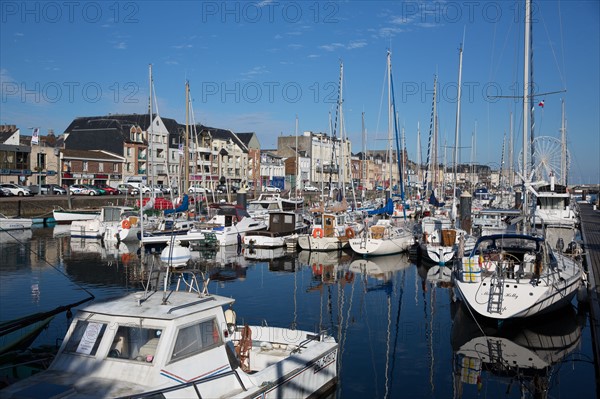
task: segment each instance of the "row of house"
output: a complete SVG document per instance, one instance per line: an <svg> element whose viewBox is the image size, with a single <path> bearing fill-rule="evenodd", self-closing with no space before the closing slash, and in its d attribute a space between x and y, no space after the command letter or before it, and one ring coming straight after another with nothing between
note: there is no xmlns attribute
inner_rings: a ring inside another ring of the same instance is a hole
<svg viewBox="0 0 600 399"><path fill-rule="evenodd" d="M113 185L131 180L144 181L151 185L179 186L185 188L192 185L213 189L220 184L255 187L273 185L283 189L302 189L305 185L328 186L363 186L368 189L399 183L396 153L392 153L392 162L388 162L387 151L370 151L353 155L351 142L322 133L305 132L300 135L278 136L277 149L262 149L256 132L236 133L229 130L200 125L185 126L172 119L153 114L111 114L103 116L83 117L75 118L60 136L50 131L45 135L22 135L15 125L0 125L0 181L24 184L58 184L62 186L76 184L104 184ZM405 153L401 151L401 158L405 166L404 181L420 184L425 172L409 161ZM439 181L445 179L440 174Z"/></svg>

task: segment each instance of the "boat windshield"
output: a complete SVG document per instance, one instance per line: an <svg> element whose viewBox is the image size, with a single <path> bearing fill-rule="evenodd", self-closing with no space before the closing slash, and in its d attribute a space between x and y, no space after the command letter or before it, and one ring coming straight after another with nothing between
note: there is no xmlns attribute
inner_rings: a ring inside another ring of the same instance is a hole
<svg viewBox="0 0 600 399"><path fill-rule="evenodd" d="M69 353L95 356L96 352L106 330L106 323L93 322L82 320L78 320L76 325L65 347L64 352Z"/></svg>
<svg viewBox="0 0 600 399"><path fill-rule="evenodd" d="M480 240L475 250L475 253L483 253L491 251L517 249L521 251L539 251L539 242L538 240L523 236L516 237L500 236L492 237Z"/></svg>
<svg viewBox="0 0 600 399"><path fill-rule="evenodd" d="M147 363L153 362L156 350L162 334L162 329L147 328L136 326L119 326L109 352L108 357Z"/></svg>

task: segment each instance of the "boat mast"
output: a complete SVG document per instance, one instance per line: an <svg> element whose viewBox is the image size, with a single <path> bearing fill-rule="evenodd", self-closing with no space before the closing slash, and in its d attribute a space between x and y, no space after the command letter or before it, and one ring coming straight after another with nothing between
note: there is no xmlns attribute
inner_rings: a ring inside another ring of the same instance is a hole
<svg viewBox="0 0 600 399"><path fill-rule="evenodd" d="M456 118L455 133L455 142L453 158L454 165L453 172L453 188L452 223L456 224L457 219L456 206L456 192L457 174L458 154L458 150L460 131L460 115L461 95L462 73L462 61L463 53L464 37L463 33L463 43L461 43L459 50L459 70L458 77L457 100Z"/></svg>
<svg viewBox="0 0 600 399"><path fill-rule="evenodd" d="M152 164L152 159L153 155L152 146L153 139L152 135L153 121L153 98L152 100L153 92L153 83L152 68L152 64L149 64L149 105L148 109L149 113L149 126L147 130L148 142L148 146L146 166L146 183L148 183L150 177L154 174L154 170L150 171L150 168Z"/></svg>
<svg viewBox="0 0 600 399"><path fill-rule="evenodd" d="M298 116L296 113L295 122L295 151L296 155L295 159L296 169L296 175L295 179L296 179L294 186L295 186L295 196L296 198L298 194L300 189L299 185L300 179L300 171L298 161L299 163L298 144ZM291 189L290 191L290 197L291 195Z"/></svg>
<svg viewBox="0 0 600 399"><path fill-rule="evenodd" d="M362 149L363 157L361 179L362 186L361 195L362 200L364 201L366 192L366 181L365 181L367 174L367 164L366 141L366 133L364 116L364 112L362 112L362 118L361 116L362 126Z"/></svg>
<svg viewBox="0 0 600 399"><path fill-rule="evenodd" d="M565 107L565 103L564 98L561 103L562 108L561 117L561 176L562 180L561 184L567 186L568 182L567 157L567 149L566 130Z"/></svg>
<svg viewBox="0 0 600 399"><path fill-rule="evenodd" d="M524 68L523 73L524 78L523 99L523 130L522 171L523 175L522 194L522 212L524 217L523 226L523 232L527 233L528 228L527 223L528 197L526 185L526 181L528 180L528 158L527 153L529 148L527 140L530 126L529 125L529 92L530 78L529 74L530 38L531 8L531 0L526 0L525 5L525 18L524 41Z"/></svg>
<svg viewBox="0 0 600 399"><path fill-rule="evenodd" d="M189 185L189 124L189 106L190 108L189 99L189 83L186 79L185 87L186 103L186 116L185 139L184 164L184 182L182 186L183 193L187 193Z"/></svg>
<svg viewBox="0 0 600 399"><path fill-rule="evenodd" d="M387 190L389 197L387 198L392 198L392 184L393 180L392 167L392 140L393 118L395 118L392 108L391 99L391 51L388 50L387 55L387 63L388 85L388 163L389 171L388 186ZM396 155L399 156L399 154Z"/></svg>

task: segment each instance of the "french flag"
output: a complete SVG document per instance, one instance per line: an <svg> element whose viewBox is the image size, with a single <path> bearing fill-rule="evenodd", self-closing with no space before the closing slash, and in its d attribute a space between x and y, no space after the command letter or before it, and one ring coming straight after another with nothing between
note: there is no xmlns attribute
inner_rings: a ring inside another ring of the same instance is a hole
<svg viewBox="0 0 600 399"><path fill-rule="evenodd" d="M539 102L538 106L542 107L543 109L544 105L544 100L543 100Z"/></svg>

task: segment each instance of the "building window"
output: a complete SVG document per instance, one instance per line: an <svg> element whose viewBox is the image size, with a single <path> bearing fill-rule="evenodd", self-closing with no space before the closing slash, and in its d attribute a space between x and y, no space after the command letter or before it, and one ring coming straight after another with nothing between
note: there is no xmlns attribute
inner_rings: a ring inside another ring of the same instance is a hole
<svg viewBox="0 0 600 399"><path fill-rule="evenodd" d="M103 162L99 162L98 167L98 171L100 172L104 172L104 164Z"/></svg>
<svg viewBox="0 0 600 399"><path fill-rule="evenodd" d="M83 171L88 171L89 162L87 161L83 161Z"/></svg>
<svg viewBox="0 0 600 399"><path fill-rule="evenodd" d="M118 173L119 171L119 164L117 163L113 163L113 172Z"/></svg>

